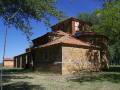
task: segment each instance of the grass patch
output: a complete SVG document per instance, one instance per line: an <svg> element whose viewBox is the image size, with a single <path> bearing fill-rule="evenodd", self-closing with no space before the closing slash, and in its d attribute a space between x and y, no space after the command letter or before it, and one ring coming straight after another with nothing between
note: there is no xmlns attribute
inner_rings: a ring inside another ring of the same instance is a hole
<svg viewBox="0 0 120 90"><path fill-rule="evenodd" d="M9 90L7 89L12 90L62 90L60 89L65 90L120 90L120 73L111 72L89 73L88 75L88 73L76 76L77 77L71 76L73 77L65 78L64 76L60 76L59 74L59 76L55 74L54 75L48 74L44 74L44 75L39 73L33 72L35 73L27 73L21 74L23 73L16 74L12 76L7 79L8 81L4 83L4 89L2 90Z"/></svg>
<svg viewBox="0 0 120 90"><path fill-rule="evenodd" d="M120 65L111 65L110 64L109 69L108 69L104 71L111 72L120 72Z"/></svg>
<svg viewBox="0 0 120 90"><path fill-rule="evenodd" d="M9 90L7 89L12 90L45 90L44 87L39 86L41 85L30 85L29 83L23 82L16 82L18 83L14 83L6 85L3 86L3 90Z"/></svg>
<svg viewBox="0 0 120 90"><path fill-rule="evenodd" d="M7 72L3 74L8 76L3 76L3 86L4 84L3 90L120 90L120 72L113 72L109 71L105 72L101 72L83 73L78 74L80 75L72 76L63 76L53 73L52 75L51 72L47 71L33 72L32 70L16 69L5 69L4 72Z"/></svg>
<svg viewBox="0 0 120 90"><path fill-rule="evenodd" d="M100 72L96 73L89 73L76 76L73 77L69 79L69 80L81 83L86 82L104 82L105 81L113 83L120 83L120 73L111 72L107 73L109 72Z"/></svg>
<svg viewBox="0 0 120 90"><path fill-rule="evenodd" d="M33 70L31 69L26 69L14 68L10 69L4 68L3 71L4 74L11 74L24 73L33 72Z"/></svg>

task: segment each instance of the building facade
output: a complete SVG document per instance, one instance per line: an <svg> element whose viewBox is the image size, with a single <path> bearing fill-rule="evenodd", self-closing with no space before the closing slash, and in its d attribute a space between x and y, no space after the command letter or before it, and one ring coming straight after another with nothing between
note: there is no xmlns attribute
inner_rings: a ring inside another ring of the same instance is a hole
<svg viewBox="0 0 120 90"><path fill-rule="evenodd" d="M14 68L14 60L11 58L4 58L3 63L4 68Z"/></svg>
<svg viewBox="0 0 120 90"><path fill-rule="evenodd" d="M108 67L108 56L107 43L108 39L106 36L98 34L92 31L91 32L90 26L91 28L91 24L87 22L81 21L75 18L70 18L68 19L63 21L51 27L52 28L52 32L49 32L46 34L33 40L32 39L33 45L31 48L26 49L26 53L19 55L14 57L15 63L15 67L20 68L31 68L31 67L36 70L48 70L48 69L53 72L59 73L63 75L66 74L70 74L77 73L81 71L99 71L103 69Z"/></svg>

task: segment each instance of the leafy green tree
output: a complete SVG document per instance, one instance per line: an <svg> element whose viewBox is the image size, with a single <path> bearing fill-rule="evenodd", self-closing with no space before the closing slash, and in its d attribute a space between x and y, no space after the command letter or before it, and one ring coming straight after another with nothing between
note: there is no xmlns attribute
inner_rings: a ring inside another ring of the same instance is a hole
<svg viewBox="0 0 120 90"><path fill-rule="evenodd" d="M119 62L120 60L120 55L119 57L120 53L120 27L119 29L120 23L120 2L116 0L105 4L103 9L101 10L96 11L96 15L99 14L99 17L101 20L99 23L93 26L95 31L99 32L103 34L104 34L109 37L109 44L110 58L112 61Z"/></svg>
<svg viewBox="0 0 120 90"><path fill-rule="evenodd" d="M31 27L32 29L30 22L31 20L35 20L39 22L43 22L47 25L51 24L49 22L51 16L56 18L59 19L63 16L62 12L58 10L57 11L56 5L55 7L56 1L54 0L0 0L0 17L4 24L7 25L17 27L15 28L19 29L24 32L28 35L32 34L31 33Z"/></svg>
<svg viewBox="0 0 120 90"><path fill-rule="evenodd" d="M98 24L99 23L101 19L96 15L96 12L94 12L90 14L88 13L82 13L76 17L79 19L87 22L93 23L91 24L95 25L93 24Z"/></svg>
<svg viewBox="0 0 120 90"><path fill-rule="evenodd" d="M93 23L89 20L91 19L91 15L87 13L81 13L78 17L79 19L85 21Z"/></svg>
<svg viewBox="0 0 120 90"><path fill-rule="evenodd" d="M81 17L81 14L79 18L81 19L82 18L86 18L84 19L83 20L91 22L93 24L92 29L97 32L105 35L108 36L109 40L108 45L109 45L110 59L111 61L118 62L120 61L120 27L119 29L120 25L120 1L118 0L111 0L109 1L104 3L104 5L102 9L98 10L97 9L94 13L90 14L87 14L89 15L89 19L87 15L85 15L84 17Z"/></svg>

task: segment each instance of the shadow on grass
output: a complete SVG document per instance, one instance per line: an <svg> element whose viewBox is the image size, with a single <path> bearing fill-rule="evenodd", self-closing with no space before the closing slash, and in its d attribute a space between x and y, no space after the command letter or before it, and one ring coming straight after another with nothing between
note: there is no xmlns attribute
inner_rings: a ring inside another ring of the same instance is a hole
<svg viewBox="0 0 120 90"><path fill-rule="evenodd" d="M3 69L3 73L6 74L11 74L24 73L33 72L33 70L31 69Z"/></svg>
<svg viewBox="0 0 120 90"><path fill-rule="evenodd" d="M7 83L11 81L11 79L34 79L31 77L22 75L23 73L27 73L32 71L31 70L19 69L3 69L3 83Z"/></svg>
<svg viewBox="0 0 120 90"><path fill-rule="evenodd" d="M109 67L110 68L104 71L111 72L120 72L120 65L113 65L115 66L112 65Z"/></svg>
<svg viewBox="0 0 120 90"><path fill-rule="evenodd" d="M26 76L22 76L18 75L20 76L12 75L4 75L3 78L3 83L7 83L11 81L11 79L34 79L32 77Z"/></svg>
<svg viewBox="0 0 120 90"><path fill-rule="evenodd" d="M3 90L45 90L45 88L39 85L30 85L29 83L25 82L19 82L15 83L9 84L3 86Z"/></svg>
<svg viewBox="0 0 120 90"><path fill-rule="evenodd" d="M78 77L71 78L68 80L81 83L84 82L97 82L98 81L99 82L106 81L114 83L120 83L120 73L111 72L107 73L109 72L99 73L99 72L95 74L90 73L82 75L76 76Z"/></svg>

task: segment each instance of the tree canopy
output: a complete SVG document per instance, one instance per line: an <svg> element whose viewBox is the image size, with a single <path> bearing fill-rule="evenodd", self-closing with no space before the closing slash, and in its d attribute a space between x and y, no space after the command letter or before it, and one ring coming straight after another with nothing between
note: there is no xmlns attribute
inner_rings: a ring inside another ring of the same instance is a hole
<svg viewBox="0 0 120 90"><path fill-rule="evenodd" d="M57 11L56 5L55 7L56 1L54 0L0 0L0 17L5 25L10 25L16 27L16 28L21 30L27 34L28 35L30 35L30 31L32 27L31 28L30 20L35 20L39 22L40 21L44 22L47 25L51 24L49 22L51 16L56 18L59 19L63 16L62 12L58 10Z"/></svg>
<svg viewBox="0 0 120 90"><path fill-rule="evenodd" d="M91 22L93 24L92 29L97 32L105 35L108 36L109 40L108 45L109 45L110 59L110 60L114 61L117 60L115 61L120 61L120 55L119 57L120 53L120 27L119 29L120 25L120 4L119 0L110 0L109 2L105 2L103 8L99 10L97 10L91 14L89 14L85 13L84 17L82 17L82 14L78 16L78 18L83 20Z"/></svg>

